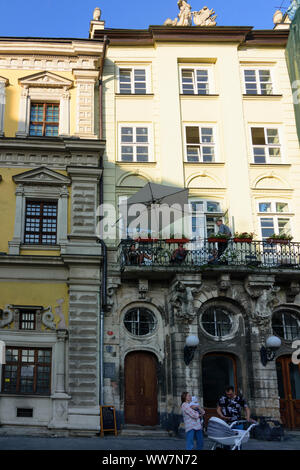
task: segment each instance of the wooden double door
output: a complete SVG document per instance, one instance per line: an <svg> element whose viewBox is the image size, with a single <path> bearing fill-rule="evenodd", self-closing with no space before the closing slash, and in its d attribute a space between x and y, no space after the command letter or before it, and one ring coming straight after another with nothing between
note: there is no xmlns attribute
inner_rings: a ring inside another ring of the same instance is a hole
<svg viewBox="0 0 300 470"><path fill-rule="evenodd" d="M128 353L125 359L125 420L126 424L146 425L151 426L156 425L158 421L157 391L157 358L151 353L140 351Z"/></svg>
<svg viewBox="0 0 300 470"><path fill-rule="evenodd" d="M278 387L280 402L280 408L281 418L284 426L291 429L300 428L300 364L293 364L290 355L288 356L279 357L276 362L277 369Z"/></svg>

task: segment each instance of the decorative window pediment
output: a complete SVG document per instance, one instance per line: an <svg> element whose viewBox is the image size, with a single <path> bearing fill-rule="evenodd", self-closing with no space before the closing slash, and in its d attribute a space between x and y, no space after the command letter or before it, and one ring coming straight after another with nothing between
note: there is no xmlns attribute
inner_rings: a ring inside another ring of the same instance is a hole
<svg viewBox="0 0 300 470"><path fill-rule="evenodd" d="M17 175L13 176L13 179L15 183L23 185L40 185L42 184L59 186L57 185L68 185L71 183L71 179L55 171L49 169L45 167L39 167L39 168L27 171Z"/></svg>
<svg viewBox="0 0 300 470"><path fill-rule="evenodd" d="M67 79L55 74L50 72L44 71L45 72L40 72L32 75L26 76L20 79L19 80L20 85L26 87L34 87L59 88L63 88L68 89L72 87L73 81Z"/></svg>
<svg viewBox="0 0 300 470"><path fill-rule="evenodd" d="M53 104L59 108L58 114L55 116L56 134L50 133L39 132L31 134L37 136L68 136L70 133L70 93L69 89L73 86L73 81L47 71L34 74L29 75L19 79L19 83L22 89L20 104L19 123L18 130L16 134L17 137L28 137L30 130L30 117L32 113L32 106L37 103ZM37 115L35 121L40 121L41 116ZM53 120L53 115L51 120Z"/></svg>

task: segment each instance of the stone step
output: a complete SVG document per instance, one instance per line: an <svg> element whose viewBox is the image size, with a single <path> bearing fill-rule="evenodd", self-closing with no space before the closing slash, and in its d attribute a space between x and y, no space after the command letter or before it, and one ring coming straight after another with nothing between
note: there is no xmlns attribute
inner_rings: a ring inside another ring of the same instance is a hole
<svg viewBox="0 0 300 470"><path fill-rule="evenodd" d="M142 437L147 438L151 437L156 438L164 438L169 437L169 433L165 430L163 429L159 426L149 426L129 425L125 425L120 432L119 435L123 437Z"/></svg>

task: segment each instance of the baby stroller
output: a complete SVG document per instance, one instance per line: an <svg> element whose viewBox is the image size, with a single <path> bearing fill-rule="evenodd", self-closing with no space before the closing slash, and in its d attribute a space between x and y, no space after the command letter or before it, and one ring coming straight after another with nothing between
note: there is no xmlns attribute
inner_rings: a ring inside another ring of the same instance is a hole
<svg viewBox="0 0 300 470"><path fill-rule="evenodd" d="M250 434L251 429L259 423L254 423L249 426L247 430L232 429L234 425L242 423L247 422L246 420L241 420L233 422L229 425L222 420L215 417L209 418L207 429L207 434L209 439L214 442L211 450L214 450L218 447L229 446L231 450L241 450L241 445L245 443L249 440Z"/></svg>

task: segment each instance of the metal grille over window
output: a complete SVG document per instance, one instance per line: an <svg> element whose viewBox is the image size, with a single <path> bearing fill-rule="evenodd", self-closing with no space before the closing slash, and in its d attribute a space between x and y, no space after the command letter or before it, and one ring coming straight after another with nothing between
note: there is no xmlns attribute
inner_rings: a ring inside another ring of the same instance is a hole
<svg viewBox="0 0 300 470"><path fill-rule="evenodd" d="M136 308L138 309L133 309L127 312L124 318L124 324L127 330L134 335L139 336L143 336L149 334L155 330L157 321L153 313L145 308Z"/></svg>
<svg viewBox="0 0 300 470"><path fill-rule="evenodd" d="M274 334L278 335L278 336L287 340L293 341L294 340L299 339L300 335L300 321L296 315L292 315L290 312L281 311L274 313L272 320L272 326Z"/></svg>
<svg viewBox="0 0 300 470"><path fill-rule="evenodd" d="M24 242L30 244L47 244L51 245L56 244L57 222L57 202L43 202L27 201L26 205L25 228L25 233Z"/></svg>
<svg viewBox="0 0 300 470"><path fill-rule="evenodd" d="M30 132L29 132L31 136L44 136L53 137L58 136L59 126L59 105L51 103L32 103L31 107L30 118Z"/></svg>
<svg viewBox="0 0 300 470"><path fill-rule="evenodd" d="M35 330L35 312L33 312L29 310L20 310L20 317L19 324L19 328L23 330Z"/></svg>
<svg viewBox="0 0 300 470"><path fill-rule="evenodd" d="M222 337L226 336L231 333L232 327L232 322L230 313L222 307L210 307L202 314L202 325L205 331L211 335L217 337Z"/></svg>
<svg viewBox="0 0 300 470"><path fill-rule="evenodd" d="M48 395L50 394L51 372L51 349L45 349L13 348L7 347L6 352L6 363L3 367L2 393L6 393L35 394Z"/></svg>

